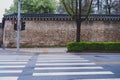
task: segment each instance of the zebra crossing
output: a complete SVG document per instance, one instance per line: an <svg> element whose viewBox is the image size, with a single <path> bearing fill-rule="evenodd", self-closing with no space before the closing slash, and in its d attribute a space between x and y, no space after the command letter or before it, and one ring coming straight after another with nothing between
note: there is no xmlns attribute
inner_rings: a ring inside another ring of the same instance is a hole
<svg viewBox="0 0 120 80"><path fill-rule="evenodd" d="M19 55L0 55L0 80L18 80L19 77L26 65L31 56Z"/></svg>
<svg viewBox="0 0 120 80"><path fill-rule="evenodd" d="M49 78L48 80L60 80L62 79L60 77L64 77L63 78L62 80L112 80L120 80L120 78L111 78L108 77L102 78L102 76L104 77L106 75L110 75L110 76L114 74L114 73L110 71L104 70L104 68L100 66L98 66L94 63L89 61L84 58L74 55L70 55L66 54L66 55L64 54L60 55L56 54L58 55L53 54L55 55L50 55L46 54L48 55L39 55L35 65L34 71L32 75L34 77L42 77L44 78L40 80L47 80L46 77L50 77ZM91 77L86 79L87 78L81 79L80 75L81 76L86 76ZM99 79L96 78L96 79L94 79L94 76L97 76L99 77L100 75L100 79ZM64 76L70 76L67 78ZM74 78L70 77L73 76L74 76ZM59 77L59 78L56 79L56 77ZM55 76L55 79L54 78ZM80 79L79 78L80 76ZM65 79L64 78L65 77Z"/></svg>
<svg viewBox="0 0 120 80"><path fill-rule="evenodd" d="M116 78L114 75L115 73L106 69L103 67L94 63L87 59L81 56L69 54L38 54L36 55L10 55L8 56L4 55L0 55L0 80L120 80L120 78Z"/></svg>

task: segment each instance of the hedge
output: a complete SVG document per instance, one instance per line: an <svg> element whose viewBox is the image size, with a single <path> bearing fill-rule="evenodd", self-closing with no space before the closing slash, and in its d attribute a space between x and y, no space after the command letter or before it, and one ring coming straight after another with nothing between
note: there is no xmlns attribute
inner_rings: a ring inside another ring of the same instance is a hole
<svg viewBox="0 0 120 80"><path fill-rule="evenodd" d="M93 51L97 52L95 51L100 51L113 52L120 52L120 42L69 42L67 45L67 49L70 53L72 51L77 52L90 51L95 52Z"/></svg>

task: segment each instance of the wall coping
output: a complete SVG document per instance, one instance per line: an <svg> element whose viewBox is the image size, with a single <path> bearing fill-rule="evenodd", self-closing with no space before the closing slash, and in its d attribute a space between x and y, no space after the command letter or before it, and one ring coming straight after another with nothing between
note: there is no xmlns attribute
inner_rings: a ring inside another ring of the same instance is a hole
<svg viewBox="0 0 120 80"><path fill-rule="evenodd" d="M67 21L71 21L73 19L67 14L31 14L21 13L21 20L41 20L46 21L47 19L47 21L51 20L56 21L60 20L63 21L61 20L65 21L63 20ZM108 20L120 20L120 15L115 15L111 14L113 15L98 14L91 14L87 20L89 21L90 19L90 21L99 20L105 21ZM12 14L4 15L4 18L7 20L13 20L17 19L17 13ZM83 20L85 17L85 15L82 15Z"/></svg>

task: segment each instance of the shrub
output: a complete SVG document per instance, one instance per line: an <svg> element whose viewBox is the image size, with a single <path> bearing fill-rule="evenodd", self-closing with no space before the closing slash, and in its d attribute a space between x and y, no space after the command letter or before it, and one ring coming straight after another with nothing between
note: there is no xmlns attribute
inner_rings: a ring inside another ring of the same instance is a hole
<svg viewBox="0 0 120 80"><path fill-rule="evenodd" d="M67 45L68 52L69 51L80 51L78 52L87 51L107 51L107 52L111 51L116 52L114 51L119 52L120 52L120 42L69 42Z"/></svg>

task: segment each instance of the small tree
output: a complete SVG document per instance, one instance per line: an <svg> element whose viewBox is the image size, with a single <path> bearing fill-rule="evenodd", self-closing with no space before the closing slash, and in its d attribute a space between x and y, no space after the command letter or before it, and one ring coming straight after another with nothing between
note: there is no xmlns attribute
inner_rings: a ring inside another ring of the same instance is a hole
<svg viewBox="0 0 120 80"><path fill-rule="evenodd" d="M91 9L91 7L93 0L60 0L60 1L64 7L65 11L72 17L72 19L76 21L77 28L76 35L76 42L80 42L80 36L81 32L80 34L81 28L81 23L87 19L90 13ZM82 16L83 15L86 17L82 18Z"/></svg>

